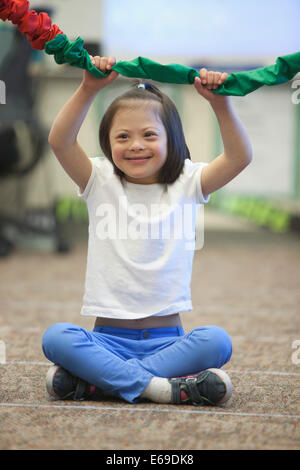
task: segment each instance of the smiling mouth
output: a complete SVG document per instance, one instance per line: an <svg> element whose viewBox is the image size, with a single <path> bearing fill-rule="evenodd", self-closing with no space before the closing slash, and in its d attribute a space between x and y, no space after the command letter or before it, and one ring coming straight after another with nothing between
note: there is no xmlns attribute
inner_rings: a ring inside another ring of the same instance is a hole
<svg viewBox="0 0 300 470"><path fill-rule="evenodd" d="M147 157L138 157L130 158L126 158L126 160L144 160L152 158L153 157L149 157L149 156Z"/></svg>

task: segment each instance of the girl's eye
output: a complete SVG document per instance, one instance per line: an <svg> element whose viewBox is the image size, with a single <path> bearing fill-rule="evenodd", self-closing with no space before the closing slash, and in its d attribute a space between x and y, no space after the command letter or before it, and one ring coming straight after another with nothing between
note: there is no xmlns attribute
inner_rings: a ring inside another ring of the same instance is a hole
<svg viewBox="0 0 300 470"><path fill-rule="evenodd" d="M145 137L153 137L155 134L152 132L146 132L145 135Z"/></svg>
<svg viewBox="0 0 300 470"><path fill-rule="evenodd" d="M128 137L127 134L122 134L117 137L122 140L123 140L127 138Z"/></svg>

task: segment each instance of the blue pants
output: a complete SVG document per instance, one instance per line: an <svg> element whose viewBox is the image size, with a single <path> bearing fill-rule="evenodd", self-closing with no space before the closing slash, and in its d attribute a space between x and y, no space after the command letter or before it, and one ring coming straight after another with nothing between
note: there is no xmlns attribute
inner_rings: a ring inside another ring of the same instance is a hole
<svg viewBox="0 0 300 470"><path fill-rule="evenodd" d="M186 334L182 327L154 328L145 330L108 327L95 327L92 332L71 323L59 323L50 327L43 336L43 350L46 357L52 362L61 366L76 376L90 383L114 396L121 398L133 404L140 401L139 397L153 376L170 378L183 376L196 373L207 368L220 368L231 359L232 345L229 335L221 328L214 326L198 327Z"/></svg>

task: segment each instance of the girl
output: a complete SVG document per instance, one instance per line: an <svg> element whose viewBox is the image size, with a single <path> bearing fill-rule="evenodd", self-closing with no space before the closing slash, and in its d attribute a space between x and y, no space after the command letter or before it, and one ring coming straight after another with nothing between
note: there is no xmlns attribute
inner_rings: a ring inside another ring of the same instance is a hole
<svg viewBox="0 0 300 470"><path fill-rule="evenodd" d="M52 396L62 399L71 398L75 400L92 399L107 394L135 403L145 400L162 403L205 405L218 405L228 400L232 394L230 377L220 368L230 360L232 349L231 339L223 329L213 326L199 327L186 334L182 327L179 311L192 310L190 287L195 238L196 208L208 201L210 194L223 186L244 169L251 161L251 147L245 132L230 104L228 97L215 95L213 91L226 80L228 75L201 69L199 78L194 79L196 91L210 102L218 120L225 151L209 164L192 163L183 133L181 122L174 104L167 96L150 83L140 83L114 101L105 113L100 126L100 144L106 158L89 159L77 141L77 135L87 113L98 92L113 82L118 74L113 71L105 78L97 79L85 71L82 84L55 119L49 137L49 143L60 163L79 188L79 195L86 201L89 213L89 237L85 292L81 314L97 317L92 332L70 323L60 323L48 328L43 337L43 352L53 364L46 377L47 390ZM103 72L111 70L116 58L94 57L91 61ZM192 227L192 237L179 222L186 219ZM184 210L183 218L178 218L178 210ZM179 237L177 231L180 226L184 228ZM160 232L167 226L167 235Z"/></svg>

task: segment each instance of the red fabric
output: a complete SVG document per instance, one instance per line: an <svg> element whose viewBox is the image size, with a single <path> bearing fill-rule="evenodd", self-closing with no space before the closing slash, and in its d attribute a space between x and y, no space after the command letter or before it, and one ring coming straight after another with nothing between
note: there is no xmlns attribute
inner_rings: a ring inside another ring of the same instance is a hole
<svg viewBox="0 0 300 470"><path fill-rule="evenodd" d="M42 33L40 36L35 39L31 41L31 46L35 49L43 50L45 47L45 43L55 38L57 34L64 34L59 28L57 25L53 24L49 30Z"/></svg>
<svg viewBox="0 0 300 470"><path fill-rule="evenodd" d="M0 0L0 17L3 21L8 20L17 25L20 32L25 35L33 48L41 50L44 49L46 42L52 40L58 34L64 34L57 25L52 25L51 20L47 13L43 13L38 14L35 10L29 10L29 0Z"/></svg>
<svg viewBox="0 0 300 470"><path fill-rule="evenodd" d="M29 6L29 1L25 0L0 0L0 18L4 21L8 20L12 22L13 24L17 24L22 17L28 12Z"/></svg>

